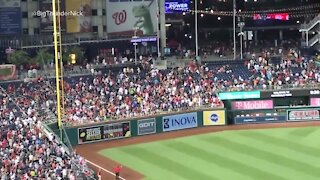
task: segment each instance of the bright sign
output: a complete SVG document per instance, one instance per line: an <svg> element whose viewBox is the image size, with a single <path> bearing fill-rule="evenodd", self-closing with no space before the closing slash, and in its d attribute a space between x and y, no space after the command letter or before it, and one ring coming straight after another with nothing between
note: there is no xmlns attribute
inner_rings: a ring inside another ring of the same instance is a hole
<svg viewBox="0 0 320 180"><path fill-rule="evenodd" d="M257 100L255 101L235 101L231 103L231 108L234 110L245 110L262 109L273 109L273 100Z"/></svg>
<svg viewBox="0 0 320 180"><path fill-rule="evenodd" d="M313 106L320 106L320 98L310 98L310 105Z"/></svg>
<svg viewBox="0 0 320 180"><path fill-rule="evenodd" d="M131 39L132 44L133 43L148 42L153 42L157 41L157 37L145 37L143 38L135 38Z"/></svg>
<svg viewBox="0 0 320 180"><path fill-rule="evenodd" d="M225 100L242 99L259 99L260 97L260 91L248 91L244 92L222 92L218 94L219 99L221 100Z"/></svg>
<svg viewBox="0 0 320 180"><path fill-rule="evenodd" d="M171 13L184 12L189 11L189 0L174 0L176 1L171 1L165 2L165 13Z"/></svg>
<svg viewBox="0 0 320 180"><path fill-rule="evenodd" d="M155 35L157 31L157 0L132 1L128 1L120 0L122 1L112 0L106 0L107 30L107 34L128 35L135 35L135 30L137 34L147 36Z"/></svg>
<svg viewBox="0 0 320 180"><path fill-rule="evenodd" d="M287 13L271 13L269 14L254 14L253 17L254 20L275 20L288 21L289 19L289 14Z"/></svg>

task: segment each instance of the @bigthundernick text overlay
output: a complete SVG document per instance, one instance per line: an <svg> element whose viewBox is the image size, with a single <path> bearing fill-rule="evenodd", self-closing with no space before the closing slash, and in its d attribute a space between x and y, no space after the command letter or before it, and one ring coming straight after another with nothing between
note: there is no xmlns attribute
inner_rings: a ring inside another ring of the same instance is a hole
<svg viewBox="0 0 320 180"><path fill-rule="evenodd" d="M56 16L84 16L82 11L62 11L60 12L56 12ZM32 16L43 17L53 16L53 12L48 10L46 11L41 11L40 10L32 12Z"/></svg>

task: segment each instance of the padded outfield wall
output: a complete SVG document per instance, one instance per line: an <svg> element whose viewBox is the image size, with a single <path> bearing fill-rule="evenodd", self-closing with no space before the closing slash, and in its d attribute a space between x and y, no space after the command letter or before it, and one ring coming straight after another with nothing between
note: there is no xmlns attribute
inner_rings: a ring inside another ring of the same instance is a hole
<svg viewBox="0 0 320 180"><path fill-rule="evenodd" d="M226 125L226 113L225 109L207 109L209 110L193 111L183 112L167 114L159 116L151 116L142 118L138 118L123 120L112 121L104 123L94 124L84 126L70 127L66 127L65 131L72 146L83 144L96 142L113 140L133 137L166 132L175 131L193 128L197 128L207 126L213 126ZM59 131L57 128L56 123L49 125L49 127L59 136Z"/></svg>
<svg viewBox="0 0 320 180"><path fill-rule="evenodd" d="M227 113L226 109L210 109L212 110L207 110L164 115L160 116L149 117L118 121L112 121L104 123L87 125L88 126L66 127L65 129L65 133L68 137L69 141L72 146L90 143L120 139L153 134L159 133L163 133L193 128L200 128L206 126L231 125L227 123ZM278 115L250 117L235 117L228 121L234 121L230 124L255 124L288 122L305 121L316 121L320 120L320 107L309 107L290 107L274 108L273 110L278 112ZM56 123L49 125L49 126L58 136L59 134Z"/></svg>

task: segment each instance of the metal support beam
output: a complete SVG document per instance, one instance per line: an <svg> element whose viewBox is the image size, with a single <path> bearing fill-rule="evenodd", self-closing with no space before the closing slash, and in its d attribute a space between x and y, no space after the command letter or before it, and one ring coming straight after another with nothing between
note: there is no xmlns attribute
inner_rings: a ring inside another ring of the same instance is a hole
<svg viewBox="0 0 320 180"><path fill-rule="evenodd" d="M198 9L198 2L199 1L195 0L195 6L194 4L195 8L195 53L196 59L198 58L199 54L198 39L198 11L197 13Z"/></svg>
<svg viewBox="0 0 320 180"><path fill-rule="evenodd" d="M234 51L234 60L236 60L236 0L233 0L233 35Z"/></svg>
<svg viewBox="0 0 320 180"><path fill-rule="evenodd" d="M160 15L160 38L161 44L160 42L161 48L161 56L164 56L165 52L164 54L164 49L166 46L166 35L165 18L165 0L159 0L159 8L160 12L159 17Z"/></svg>

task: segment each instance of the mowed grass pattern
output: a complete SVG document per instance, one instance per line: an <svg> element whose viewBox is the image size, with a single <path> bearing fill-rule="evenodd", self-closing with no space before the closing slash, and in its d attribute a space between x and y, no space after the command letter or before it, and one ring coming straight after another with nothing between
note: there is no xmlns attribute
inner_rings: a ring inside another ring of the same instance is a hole
<svg viewBox="0 0 320 180"><path fill-rule="evenodd" d="M162 180L166 179L183 180L193 179L210 180L214 180L218 179L225 180L320 180L320 127L310 127L308 128L292 128L257 130L249 130L229 131L199 135L149 143L133 145L118 148L106 149L99 153L144 174L148 180Z"/></svg>

